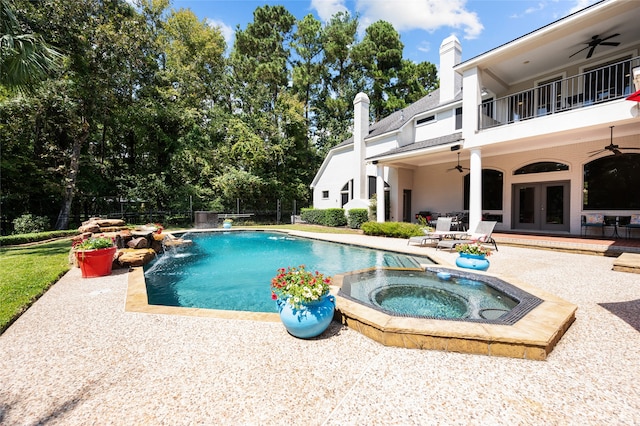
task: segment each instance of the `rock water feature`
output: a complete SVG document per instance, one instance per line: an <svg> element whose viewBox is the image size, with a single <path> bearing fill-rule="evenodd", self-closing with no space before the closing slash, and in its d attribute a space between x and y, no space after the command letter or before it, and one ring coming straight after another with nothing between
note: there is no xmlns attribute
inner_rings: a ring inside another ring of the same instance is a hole
<svg viewBox="0 0 640 426"><path fill-rule="evenodd" d="M113 268L119 268L136 267L143 266L152 261L158 253L163 253L166 247L171 247L188 244L192 244L190 240L183 240L163 231L162 226L157 224L148 224L132 229L126 225L125 221L120 219L105 219L97 217L84 222L77 230L82 234L73 240L81 240L99 235L114 239L117 251L114 257Z"/></svg>

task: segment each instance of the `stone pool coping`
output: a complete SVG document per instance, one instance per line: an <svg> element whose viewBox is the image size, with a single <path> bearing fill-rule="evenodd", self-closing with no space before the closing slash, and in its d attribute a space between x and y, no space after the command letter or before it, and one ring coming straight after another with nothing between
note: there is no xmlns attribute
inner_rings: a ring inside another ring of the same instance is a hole
<svg viewBox="0 0 640 426"><path fill-rule="evenodd" d="M545 360L563 335L575 320L576 306L554 295L510 277L507 282L543 300L543 302L513 325L484 324L468 322L392 316L339 296L338 291L342 284L342 276L336 276L331 291L336 297L337 306L335 320L386 346L447 351L538 360ZM226 319L276 322L280 321L278 313L266 313L148 305L143 267L133 269L129 274L125 310L131 312L222 318ZM302 237L308 237L304 232L279 231ZM385 250L389 249L373 244L365 247ZM436 258L436 264L449 267L446 262ZM416 250L408 248L405 254L417 254ZM478 272L479 274L505 279L496 275ZM333 233L327 240L337 242Z"/></svg>

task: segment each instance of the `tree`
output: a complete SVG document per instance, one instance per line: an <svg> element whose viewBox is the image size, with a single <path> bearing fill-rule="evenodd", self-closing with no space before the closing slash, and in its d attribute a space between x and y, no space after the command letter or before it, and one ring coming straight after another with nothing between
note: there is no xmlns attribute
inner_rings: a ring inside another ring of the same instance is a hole
<svg viewBox="0 0 640 426"><path fill-rule="evenodd" d="M395 80L395 84L389 87L387 93L386 110L393 111L404 108L420 99L439 87L439 82L437 76L437 70L434 64L427 62L422 62L417 64L411 61L403 59L401 68L399 69Z"/></svg>
<svg viewBox="0 0 640 426"><path fill-rule="evenodd" d="M312 103L312 108L316 115L313 127L315 143L323 156L331 148L349 137L353 118L353 111L352 100L359 91L366 90L362 72L353 60L353 47L356 43L358 20L345 12L339 12L332 17L323 30L323 45L324 55L322 73L322 86L317 98Z"/></svg>
<svg viewBox="0 0 640 426"><path fill-rule="evenodd" d="M289 78L287 66L290 58L289 44L296 18L282 6L266 6L257 7L254 13L254 21L248 24L245 30L237 29L236 34L235 49L237 54L245 57L244 67L251 73L242 80L265 84L269 91L270 97L269 101L271 109L275 108L275 103L279 92L288 86Z"/></svg>
<svg viewBox="0 0 640 426"><path fill-rule="evenodd" d="M62 201L56 224L56 229L65 229L68 225L74 199L78 192L78 185L81 181L81 163L89 164L85 171L89 175L95 170L93 156L98 154L101 159L105 159L109 126L114 110L119 110L120 106L129 102L140 85L133 70L145 63L144 52L150 50L144 44L146 27L142 26L140 17L129 4L123 1L103 2L96 0L80 0L72 2L61 0L49 0L35 5L24 1L22 13L29 26L47 37L55 45L60 46L68 59L65 64L64 77L56 88L62 92L67 108L72 109L64 116L68 119L60 128L55 143L66 153L59 161L58 167L64 174L60 197ZM92 193L96 194L95 188L88 188Z"/></svg>
<svg viewBox="0 0 640 426"><path fill-rule="evenodd" d="M383 21L377 21L365 29L365 36L361 43L354 48L354 54L364 69L366 76L372 83L372 92L371 103L375 120L377 121L394 111L387 105L388 95L392 86L392 82L397 76L402 64L402 55L403 45L397 32L390 23Z"/></svg>
<svg viewBox="0 0 640 426"><path fill-rule="evenodd" d="M21 27L8 0L0 0L0 84L19 91L32 91L36 84L47 78L60 69L61 62L63 57L57 50L49 46L40 36L30 33L22 33Z"/></svg>
<svg viewBox="0 0 640 426"><path fill-rule="evenodd" d="M374 70L386 70L381 85L385 111L403 107L436 86L434 66L403 61L401 67L390 67L394 39L386 27L379 38L386 42L373 45L373 32L362 51L372 54L357 56L357 19L341 12L324 27L310 15L298 22L282 5L257 7L253 22L238 31L230 57L224 58L225 45L220 31L197 19L191 11L170 9L170 0L137 0L135 9L129 0L15 0L14 14L20 30L9 34L36 34L64 55L59 72L35 85L29 93L8 92L1 82L0 125L3 213L9 220L27 212L58 219L57 228L64 228L84 214L109 211L109 200L140 200L149 208L185 211L192 195L195 208L233 210L239 197L245 208L257 211L276 208L276 199L289 206L294 199L302 206L310 200L309 184L326 151L351 136L353 97L360 91L373 92Z"/></svg>
<svg viewBox="0 0 640 426"><path fill-rule="evenodd" d="M294 61L293 72L293 86L294 92L300 95L305 107L305 117L309 120L309 115L312 97L317 97L317 89L320 84L320 80L322 69L320 58L323 50L322 41L322 28L321 23L310 14L304 17L297 25L297 29L294 35L292 45L299 58Z"/></svg>

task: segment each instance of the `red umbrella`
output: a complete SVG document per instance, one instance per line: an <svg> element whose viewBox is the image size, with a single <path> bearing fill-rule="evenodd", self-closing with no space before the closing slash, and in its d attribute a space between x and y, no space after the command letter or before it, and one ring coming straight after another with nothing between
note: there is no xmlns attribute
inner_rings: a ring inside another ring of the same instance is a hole
<svg viewBox="0 0 640 426"><path fill-rule="evenodd" d="M640 90L639 90L625 98L627 100L639 102L640 102Z"/></svg>

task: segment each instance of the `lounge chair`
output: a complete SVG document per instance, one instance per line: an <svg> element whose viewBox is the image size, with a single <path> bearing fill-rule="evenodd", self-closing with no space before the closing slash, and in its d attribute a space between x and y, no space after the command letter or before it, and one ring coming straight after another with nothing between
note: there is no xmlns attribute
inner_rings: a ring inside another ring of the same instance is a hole
<svg viewBox="0 0 640 426"><path fill-rule="evenodd" d="M425 234L421 236L416 236L409 238L407 244L416 243L422 246L429 242L437 241L441 240L445 236L451 234L451 229L452 217L439 217L436 222L436 226L434 231L425 231Z"/></svg>
<svg viewBox="0 0 640 426"><path fill-rule="evenodd" d="M480 221L473 232L467 233L467 238L463 239L441 240L437 243L436 249L444 248L451 249L455 248L458 244L466 244L475 243L492 244L497 252L498 250L496 241L491 237L497 221Z"/></svg>

